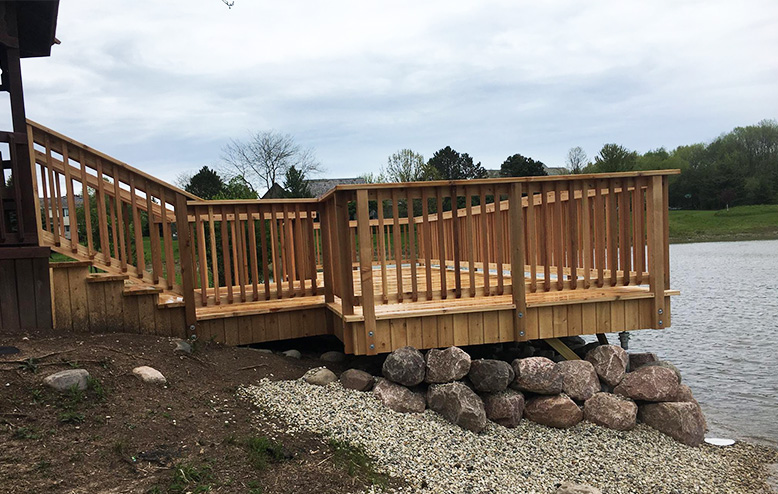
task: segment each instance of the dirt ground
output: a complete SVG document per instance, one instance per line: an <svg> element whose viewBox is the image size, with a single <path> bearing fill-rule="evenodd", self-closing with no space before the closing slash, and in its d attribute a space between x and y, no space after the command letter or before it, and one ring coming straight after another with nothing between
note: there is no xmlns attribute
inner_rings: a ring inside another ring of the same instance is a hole
<svg viewBox="0 0 778 494"><path fill-rule="evenodd" d="M325 364L305 349L301 360L261 352L255 349L227 347L213 344L196 344L192 355L174 353L175 344L171 339L145 335L32 333L25 335L0 335L0 346L16 346L21 352L0 357L0 493L184 493L188 492L261 493L331 493L358 492L371 483L396 485L398 481L376 474L359 451L345 451L316 435L286 434L282 425L235 397L237 387L266 377L272 379L297 379L311 368ZM69 368L86 368L92 379L86 392L61 394L43 385L42 379L49 374ZM165 387L143 383L132 374L132 368L143 365L153 366L169 380ZM342 371L338 364L327 364L335 373Z"/></svg>

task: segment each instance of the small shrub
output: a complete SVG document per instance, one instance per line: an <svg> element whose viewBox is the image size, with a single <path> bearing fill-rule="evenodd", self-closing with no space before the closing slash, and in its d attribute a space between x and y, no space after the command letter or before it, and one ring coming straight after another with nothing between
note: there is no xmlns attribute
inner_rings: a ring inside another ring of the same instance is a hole
<svg viewBox="0 0 778 494"><path fill-rule="evenodd" d="M362 447L350 444L344 441L334 439L330 439L329 444L334 452L334 459L335 463L345 468L349 476L361 478L371 484L384 488L388 486L388 475L380 473L376 471L372 460Z"/></svg>
<svg viewBox="0 0 778 494"><path fill-rule="evenodd" d="M73 407L77 406L79 404L83 401L85 394L83 390L81 390L77 384L70 387L67 395L68 401L68 406Z"/></svg>
<svg viewBox="0 0 778 494"><path fill-rule="evenodd" d="M39 370L39 360L33 357L31 357L23 361L24 362L20 364L19 369L30 372L35 373Z"/></svg>
<svg viewBox="0 0 778 494"><path fill-rule="evenodd" d="M39 404L44 403L45 399L42 388L34 388L30 390L32 398L32 399L35 404Z"/></svg>
<svg viewBox="0 0 778 494"><path fill-rule="evenodd" d="M94 396L96 400L100 401L104 400L106 395L106 391L99 380L90 376L87 379L87 388L90 393Z"/></svg>
<svg viewBox="0 0 778 494"><path fill-rule="evenodd" d="M85 419L84 414L76 411L69 410L63 412L59 414L59 421L62 423L69 423L73 424L78 423L83 423Z"/></svg>
<svg viewBox="0 0 778 494"><path fill-rule="evenodd" d="M197 494L211 491L211 486L210 484L213 480L213 474L210 465L206 464L197 465L189 463L175 465L172 480L166 491L171 494L181 494L188 493Z"/></svg>
<svg viewBox="0 0 778 494"><path fill-rule="evenodd" d="M250 463L256 470L264 470L269 462L278 462L284 460L286 456L282 445L272 440L265 436L250 436L244 442L244 446L247 450Z"/></svg>
<svg viewBox="0 0 778 494"><path fill-rule="evenodd" d="M14 430L13 435L14 439L22 439L33 440L38 439L42 436L36 429L29 427L21 427Z"/></svg>

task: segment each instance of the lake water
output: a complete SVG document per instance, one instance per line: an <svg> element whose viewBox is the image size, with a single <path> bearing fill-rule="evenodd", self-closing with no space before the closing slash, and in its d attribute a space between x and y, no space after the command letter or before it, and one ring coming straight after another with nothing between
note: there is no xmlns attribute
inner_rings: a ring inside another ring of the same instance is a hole
<svg viewBox="0 0 778 494"><path fill-rule="evenodd" d="M710 428L709 436L752 440L778 447L778 240L768 241L726 242L671 245L671 288L681 290L681 296L673 297L672 312L672 327L662 331L647 330L631 332L630 351L652 351L675 364L681 370L684 382L689 385L704 411Z"/></svg>

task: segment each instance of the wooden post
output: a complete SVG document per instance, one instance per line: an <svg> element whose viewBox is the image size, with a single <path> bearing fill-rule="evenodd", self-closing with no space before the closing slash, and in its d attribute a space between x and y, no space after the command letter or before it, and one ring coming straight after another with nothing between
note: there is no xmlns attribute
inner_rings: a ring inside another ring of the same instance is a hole
<svg viewBox="0 0 778 494"><path fill-rule="evenodd" d="M511 184L509 200L509 221L511 236L511 268L512 298L516 308L514 312L514 341L524 340L526 333L526 307L524 265L524 223L523 218L522 195L523 184L520 182Z"/></svg>
<svg viewBox="0 0 778 494"><path fill-rule="evenodd" d="M331 205L334 201L330 202L321 203L321 208L318 209L319 215L322 262L325 296L325 303L330 303L334 302L333 266L334 264L331 249L331 244L332 232L330 227L331 223L331 219L334 211Z"/></svg>
<svg viewBox="0 0 778 494"><path fill-rule="evenodd" d="M366 189L359 189L357 193L357 233L359 241L359 256L362 297L361 303L363 311L365 331L366 353L370 355L376 355L375 340L376 323L375 316L375 303L373 286L372 261L372 243L368 202L368 193ZM377 207L382 208L380 200ZM381 212L378 217L381 218Z"/></svg>
<svg viewBox="0 0 778 494"><path fill-rule="evenodd" d="M185 305L185 317L187 328L187 336L195 335L197 322L194 289L194 276L192 270L193 248L191 240L188 219L188 214L187 197L177 193L175 199L176 203L176 218L178 234L179 254L179 258L183 290L183 297ZM163 215L165 215L165 211L163 206Z"/></svg>
<svg viewBox="0 0 778 494"><path fill-rule="evenodd" d="M665 256L664 234L665 228L664 223L665 219L662 176L653 176L650 181L648 198L649 206L649 230L650 282L651 291L654 295L654 303L653 320L655 329L663 329L665 317L665 265L666 261Z"/></svg>

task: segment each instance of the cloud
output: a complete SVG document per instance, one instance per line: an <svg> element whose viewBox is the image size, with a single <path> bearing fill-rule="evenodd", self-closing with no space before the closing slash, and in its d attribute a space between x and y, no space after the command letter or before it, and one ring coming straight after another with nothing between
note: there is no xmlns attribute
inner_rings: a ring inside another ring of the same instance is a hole
<svg viewBox="0 0 778 494"><path fill-rule="evenodd" d="M778 4L766 1L609 2L407 1L260 2L240 0L229 10L219 0L106 2L72 1L61 3L57 35L63 44L53 48L52 58L23 61L28 116L169 181L181 172L217 162L224 143L257 130L273 129L294 134L303 145L312 145L332 176L355 175L377 169L393 151L407 146L428 156L448 144L495 169L507 156L518 152L560 166L569 148L581 144L592 157L605 142L617 142L640 151L707 140L734 127L776 117L778 98L774 89L778 60L772 52L778 43Z"/></svg>

